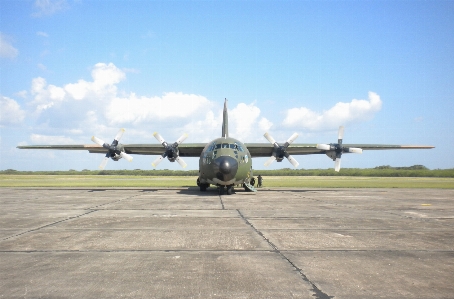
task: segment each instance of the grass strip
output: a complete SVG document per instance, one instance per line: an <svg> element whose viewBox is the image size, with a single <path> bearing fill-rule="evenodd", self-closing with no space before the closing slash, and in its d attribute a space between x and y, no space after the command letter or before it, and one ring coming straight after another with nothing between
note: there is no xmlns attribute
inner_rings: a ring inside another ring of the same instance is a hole
<svg viewBox="0 0 454 299"><path fill-rule="evenodd" d="M91 175L3 175L0 175L0 187L192 187L196 186L196 176L179 176L175 177L167 176L139 176L111 175L107 176ZM336 188L431 188L454 189L454 178L399 177L344 177L298 176L264 176L264 187L283 187Z"/></svg>

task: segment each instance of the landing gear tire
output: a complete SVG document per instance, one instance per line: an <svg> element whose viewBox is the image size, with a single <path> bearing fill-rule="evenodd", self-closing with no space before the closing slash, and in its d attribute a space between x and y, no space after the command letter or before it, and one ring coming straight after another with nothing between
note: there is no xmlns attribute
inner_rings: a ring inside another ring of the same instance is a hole
<svg viewBox="0 0 454 299"><path fill-rule="evenodd" d="M219 190L219 195L224 195L224 186L220 185L222 186L219 186L218 192Z"/></svg>
<svg viewBox="0 0 454 299"><path fill-rule="evenodd" d="M232 186L227 186L227 193L228 195L232 195L234 192L234 187Z"/></svg>

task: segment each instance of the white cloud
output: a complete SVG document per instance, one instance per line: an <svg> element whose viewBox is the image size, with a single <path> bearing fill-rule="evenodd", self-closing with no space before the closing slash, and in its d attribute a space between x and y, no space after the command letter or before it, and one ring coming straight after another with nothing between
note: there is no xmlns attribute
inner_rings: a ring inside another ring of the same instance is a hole
<svg viewBox="0 0 454 299"><path fill-rule="evenodd" d="M205 97L193 94L184 94L180 92L169 92L160 97L139 97L132 93L126 98L115 98L111 101L106 113L107 120L112 124L120 124L131 123L136 124L146 122L166 120L178 118L187 118L197 113L201 110L205 110L211 107L211 103Z"/></svg>
<svg viewBox="0 0 454 299"><path fill-rule="evenodd" d="M32 104L36 106L35 112L39 113L63 101L66 95L66 93L64 89L60 87L53 85L48 85L45 79L41 77L32 79L32 84L31 93L34 97Z"/></svg>
<svg viewBox="0 0 454 299"><path fill-rule="evenodd" d="M262 135L266 131L270 129L273 123L265 118L260 118L260 110L254 103L248 104L240 103L234 108L229 112L229 136L243 140L249 139L253 135Z"/></svg>
<svg viewBox="0 0 454 299"><path fill-rule="evenodd" d="M197 142L209 142L214 138L221 137L222 127L221 129L222 121L222 112L218 113L217 118L212 110L206 112L204 120L201 118L197 120L192 121L184 126L183 132L187 133L193 138L197 140Z"/></svg>
<svg viewBox="0 0 454 299"><path fill-rule="evenodd" d="M33 79L30 94L33 98L29 106L34 110L41 129L54 128L65 128L59 136L33 135L33 143L71 143L72 140L65 139L66 134L79 141L82 135L94 135L106 138L115 135L119 127L125 127L128 131L128 138L143 140L154 140L151 133L158 130L170 140L178 138L184 132L189 134L193 142L208 141L221 135L222 110L204 96L179 92L167 92L159 96L143 96L132 93L127 94L118 92L118 84L126 78L125 70L121 70L113 64L97 63L93 68L91 74L92 80L80 80L60 86L48 84L44 78L40 77ZM244 140L252 140L263 141L262 134L270 129L273 123L262 115L255 102L251 104L241 103L229 111L230 136Z"/></svg>
<svg viewBox="0 0 454 299"><path fill-rule="evenodd" d="M26 90L21 90L23 91L20 91L14 94L17 96L25 99L27 97L28 93Z"/></svg>
<svg viewBox="0 0 454 299"><path fill-rule="evenodd" d="M42 63L38 63L37 66L40 70L45 71L47 71L47 67L43 64Z"/></svg>
<svg viewBox="0 0 454 299"><path fill-rule="evenodd" d="M18 103L14 100L10 98L2 96L0 96L0 125L14 124L18 124L22 122L24 120L25 116L25 111L23 111Z"/></svg>
<svg viewBox="0 0 454 299"><path fill-rule="evenodd" d="M68 8L69 6L66 0L36 0L34 5L37 10L37 11L32 14L32 16L37 17L49 16L54 14L60 11L62 11Z"/></svg>
<svg viewBox="0 0 454 299"><path fill-rule="evenodd" d="M45 32L39 31L36 33L38 36L45 37L46 37L46 38L50 36Z"/></svg>
<svg viewBox="0 0 454 299"><path fill-rule="evenodd" d="M241 140L246 140L250 142L255 140L261 142L263 133L269 130L273 124L272 122L265 118L260 116L261 112L254 102L250 104L241 103L228 111L229 121L229 136ZM215 114L212 110L208 110L205 114L205 118L200 118L197 120L192 121L184 126L184 132L186 132L197 137L197 142L208 142L214 138L221 137L222 127L222 110Z"/></svg>
<svg viewBox="0 0 454 299"><path fill-rule="evenodd" d="M125 73L112 64L99 63L94 66L91 74L93 79L92 83L84 80L80 80L76 83L67 84L63 87L59 87L51 84L48 85L45 79L41 77L35 78L32 81L31 94L33 95L34 99L32 103L35 107L35 112L38 114L65 101L76 100L85 100L96 99L97 101L110 100L116 97L117 89L116 84L125 79Z"/></svg>
<svg viewBox="0 0 454 299"><path fill-rule="evenodd" d="M35 144L74 144L75 142L74 140L68 137L62 136L53 136L45 135L33 134L30 136L30 140Z"/></svg>
<svg viewBox="0 0 454 299"><path fill-rule="evenodd" d="M89 95L93 95L99 98L112 97L116 95L117 89L116 84L117 84L126 78L125 73L114 65L113 63L106 64L104 63L97 63L94 67L91 73L92 79L93 77L93 82L88 82L84 80L80 80L76 83L72 83L65 85L64 90L74 99L79 100L86 99Z"/></svg>
<svg viewBox="0 0 454 299"><path fill-rule="evenodd" d="M13 59L13 58L17 57L17 56L19 52L17 49L12 46L10 37L7 36L0 32L0 57L5 58Z"/></svg>
<svg viewBox="0 0 454 299"><path fill-rule="evenodd" d="M349 103L339 102L331 108L321 113L315 112L305 107L288 109L286 112L286 116L283 122L283 126L314 131L333 129L341 125L345 125L354 122L370 120L381 109L382 103L379 95L373 92L368 93L369 100L360 100L354 99Z"/></svg>

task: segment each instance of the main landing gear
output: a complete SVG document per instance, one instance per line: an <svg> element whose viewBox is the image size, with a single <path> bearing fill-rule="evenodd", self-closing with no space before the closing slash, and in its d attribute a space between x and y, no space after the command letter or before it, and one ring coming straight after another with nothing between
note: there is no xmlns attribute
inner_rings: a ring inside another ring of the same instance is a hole
<svg viewBox="0 0 454 299"><path fill-rule="evenodd" d="M200 191L205 192L210 185L206 183L201 183L199 177L197 180L197 184L200 188Z"/></svg>

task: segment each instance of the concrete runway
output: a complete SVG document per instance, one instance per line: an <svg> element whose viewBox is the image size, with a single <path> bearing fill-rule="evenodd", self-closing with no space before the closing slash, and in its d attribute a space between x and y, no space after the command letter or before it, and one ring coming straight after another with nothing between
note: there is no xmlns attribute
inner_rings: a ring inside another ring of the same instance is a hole
<svg viewBox="0 0 454 299"><path fill-rule="evenodd" d="M312 298L454 298L454 190L394 189L260 189L257 194L240 191L231 196L219 196L213 187L203 194L195 188L112 189L62 188L1 188L0 205L0 298Z"/></svg>

